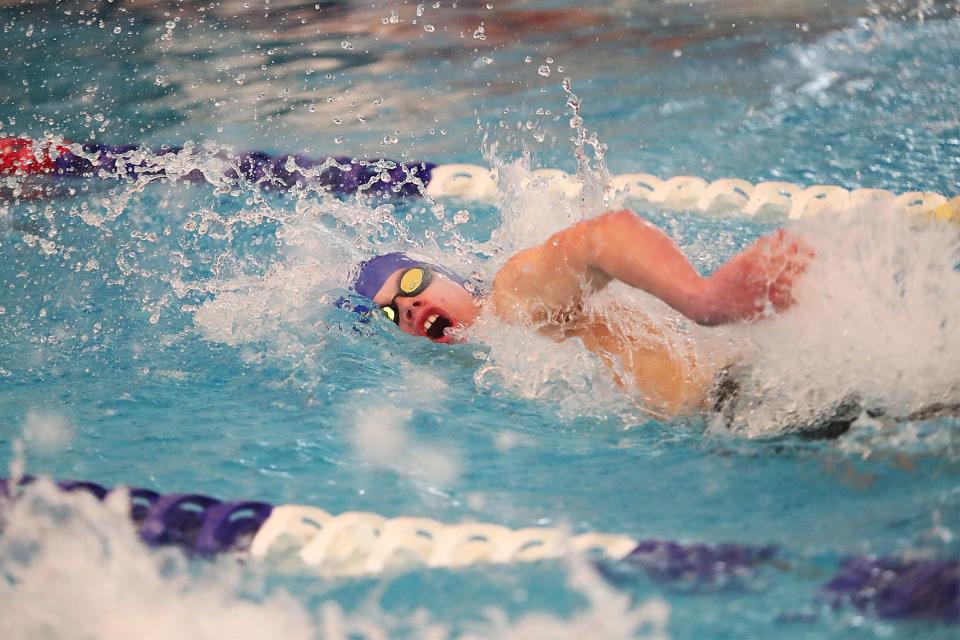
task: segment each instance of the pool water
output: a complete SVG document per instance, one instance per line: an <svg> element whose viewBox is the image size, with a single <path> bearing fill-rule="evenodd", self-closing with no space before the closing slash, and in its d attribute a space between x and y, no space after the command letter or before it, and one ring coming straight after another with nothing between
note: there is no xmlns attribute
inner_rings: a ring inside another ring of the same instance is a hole
<svg viewBox="0 0 960 640"><path fill-rule="evenodd" d="M207 168L224 149L494 165L502 171L497 205L450 199L388 201L329 196L312 189L265 193L247 186L77 179L46 198L5 200L0 208L0 459L35 474L325 508L521 526L545 525L693 542L777 545L779 561L719 583L659 581L642 573L610 582L580 560L408 572L360 579L332 578L233 560L197 561L139 546L126 525L105 509L79 503L77 518L20 512L0 537L0 626L10 638L232 637L386 637L953 638L957 627L931 620L898 621L820 603L816 594L846 556L874 554L956 559L960 519L960 422L950 417L913 423L863 419L838 441L809 442L781 432L790 415L826 409L851 392L901 415L931 402L959 401L960 241L955 226L920 226L883 208L788 223L813 244L819 258L798 288L795 309L753 326L697 329L643 294L616 288L606 295L639 306L704 350L734 348L750 353L750 392L763 403L749 422L729 434L702 416L665 422L647 417L589 352L484 318L465 343L449 346L409 339L385 322L362 323L332 302L347 294L349 268L373 252L415 248L487 284L511 252L622 201L595 194L567 202L524 181L538 167L577 171L577 151L587 149L586 180L629 172L724 177L957 194L960 177L960 17L952 4L814 3L355 3L332 0L318 3L58 4L0 3L0 134L197 147L187 166ZM672 235L704 273L783 221L669 212L645 206L639 210ZM598 147L576 145L562 79L569 78Z"/></svg>

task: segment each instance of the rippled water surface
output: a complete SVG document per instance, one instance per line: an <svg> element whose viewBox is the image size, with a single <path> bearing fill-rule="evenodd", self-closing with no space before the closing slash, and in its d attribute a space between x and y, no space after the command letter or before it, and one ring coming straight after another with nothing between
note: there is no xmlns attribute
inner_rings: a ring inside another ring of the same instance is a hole
<svg viewBox="0 0 960 640"><path fill-rule="evenodd" d="M703 416L663 423L646 417L589 353L486 320L463 345L445 346L406 338L386 323L362 324L330 302L347 293L349 267L373 252L414 248L487 283L508 254L602 208L600 201L562 201L523 181L535 167L578 168L563 78L569 78L604 158L592 157L592 172L679 174L957 194L960 174L960 22L955 3L667 2L329 2L92 3L0 3L0 134L195 147L180 169L207 168L224 149L496 165L502 170L498 203L337 198L309 189L280 194L242 186L106 179L70 182L43 197L0 202L0 460L9 465L23 441L28 472L117 484L380 513L624 533L636 537L778 546L781 560L723 585L662 582L642 574L610 583L575 561L413 572L358 580L281 574L266 566L191 561L144 550L108 511L80 505L84 517L62 528L51 515L20 513L4 535L0 608L12 638L232 637L389 637L952 638L957 628L934 621L891 621L851 608L824 608L816 595L843 557L866 554L956 558L960 499L956 419L901 422L863 419L840 440L813 443L774 433L789 413L827 407L850 393L904 412L932 402L959 400L960 244L952 226L918 227L895 212L872 210L789 223L815 246L819 260L799 287L793 311L755 326L705 330L685 326L665 306L620 288L609 295L644 308L700 345L750 345L753 383L763 408L738 434L717 433ZM647 210L642 211L673 236L705 272L779 222ZM370 448L387 434L394 446Z"/></svg>

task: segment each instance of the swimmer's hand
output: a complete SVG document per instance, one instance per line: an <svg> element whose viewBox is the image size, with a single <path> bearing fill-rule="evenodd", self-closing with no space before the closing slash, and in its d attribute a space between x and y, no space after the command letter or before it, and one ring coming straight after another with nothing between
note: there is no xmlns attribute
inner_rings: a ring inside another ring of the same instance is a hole
<svg viewBox="0 0 960 640"><path fill-rule="evenodd" d="M558 232L541 245L522 251L511 258L494 279L493 300L497 314L509 322L555 323L572 319L582 307L584 296L602 289L611 281L618 280L652 294L697 323L711 325L758 318L770 309L781 310L793 303L790 292L794 279L804 271L812 253L797 240L782 231L762 239L705 279L698 273L670 237L654 225L627 209L606 213Z"/></svg>
<svg viewBox="0 0 960 640"><path fill-rule="evenodd" d="M697 321L702 324L712 325L741 320L753 321L784 310L793 304L792 288L797 279L804 273L813 255L813 251L794 236L781 230L764 237L720 267L710 276L703 281L700 304Z"/></svg>

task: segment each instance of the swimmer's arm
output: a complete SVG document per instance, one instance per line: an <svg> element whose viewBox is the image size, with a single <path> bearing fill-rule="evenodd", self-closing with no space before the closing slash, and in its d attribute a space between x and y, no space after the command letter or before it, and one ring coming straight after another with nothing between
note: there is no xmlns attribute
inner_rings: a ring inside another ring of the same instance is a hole
<svg viewBox="0 0 960 640"><path fill-rule="evenodd" d="M771 302L777 310L790 304L789 289L793 277L803 269L807 259L792 261L783 257L771 260L770 255L784 254L786 246L796 256L800 250L797 242L782 232L764 239L734 258L707 278L701 276L669 237L657 227L628 210L620 210L579 223L555 234L542 245L520 252L507 263L494 279L493 300L497 313L508 320L544 321L554 314L575 313L581 306L584 296L600 290L615 279L654 295L696 322L709 325L754 318Z"/></svg>

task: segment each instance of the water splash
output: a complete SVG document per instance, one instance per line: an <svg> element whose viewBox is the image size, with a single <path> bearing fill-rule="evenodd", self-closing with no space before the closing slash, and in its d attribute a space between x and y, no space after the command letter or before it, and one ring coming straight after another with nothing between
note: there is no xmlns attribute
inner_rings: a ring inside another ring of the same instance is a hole
<svg viewBox="0 0 960 640"><path fill-rule="evenodd" d="M582 113L582 101L573 91L572 79L566 76L562 82L562 88L566 96L566 105L572 114L568 125L575 131L571 140L573 151L577 164L577 177L583 184L583 192L580 197L584 208L606 210L617 206L610 184L611 176L606 164L605 157L607 145L599 140L597 133L587 129Z"/></svg>
<svg viewBox="0 0 960 640"><path fill-rule="evenodd" d="M793 227L815 251L817 256L795 290L796 306L772 320L725 331L734 341L744 339L749 370L743 392L748 396L738 415L736 430L748 436L772 435L799 424L810 424L848 398L856 399L863 407L882 410L889 416L903 416L932 404L960 402L960 385L955 364L960 361L960 271L960 238L955 227L943 224L916 227L909 219L895 211L868 209L845 215L825 215Z"/></svg>
<svg viewBox="0 0 960 640"><path fill-rule="evenodd" d="M446 487L458 481L463 466L459 454L454 448L433 442L426 442L413 436L408 427L414 416L413 410L394 400L384 403L371 403L368 398L358 398L355 405L349 407L355 411L351 439L355 454L360 460L372 466L389 469L401 476L417 481L425 481L428 490L438 487ZM390 394L404 398L414 397L418 394L425 394L432 403L440 402L447 385L440 379L425 372L414 369L405 372L403 382L408 388L406 393Z"/></svg>
<svg viewBox="0 0 960 640"><path fill-rule="evenodd" d="M473 374L474 384L480 393L496 396L505 395L541 402L565 422L585 417L603 420L613 417L623 425L635 424L637 420L637 406L615 384L610 370L593 354L586 350L576 341L556 343L526 328L507 325L488 314L483 317L469 334L471 338L479 341L487 348L482 354L482 361Z"/></svg>

